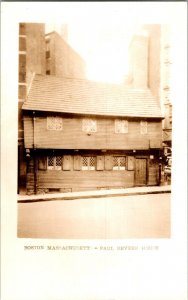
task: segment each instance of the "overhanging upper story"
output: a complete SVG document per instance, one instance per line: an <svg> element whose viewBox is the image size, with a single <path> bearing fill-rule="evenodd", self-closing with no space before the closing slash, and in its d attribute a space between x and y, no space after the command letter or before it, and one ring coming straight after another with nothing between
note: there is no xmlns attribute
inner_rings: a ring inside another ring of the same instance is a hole
<svg viewBox="0 0 188 300"><path fill-rule="evenodd" d="M22 108L24 112L24 139L26 148L55 149L120 149L118 150L161 148L162 136L162 116L160 108L151 93L149 89L139 90L126 88L124 85L108 84L79 79L63 78L52 76L48 76L36 75L34 79L27 99Z"/></svg>

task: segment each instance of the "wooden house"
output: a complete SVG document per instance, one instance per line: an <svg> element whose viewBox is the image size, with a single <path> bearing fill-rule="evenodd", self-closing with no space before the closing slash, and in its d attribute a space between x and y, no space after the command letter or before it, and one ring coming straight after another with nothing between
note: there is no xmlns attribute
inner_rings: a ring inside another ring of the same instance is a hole
<svg viewBox="0 0 188 300"><path fill-rule="evenodd" d="M74 79L51 76L35 75L29 94L22 108L24 116L24 142L27 161L27 193L43 193L60 191L61 192L131 187L138 186L159 185L159 156L162 143L162 115L159 105L148 88L142 89L128 88L124 85L100 83L83 79Z"/></svg>

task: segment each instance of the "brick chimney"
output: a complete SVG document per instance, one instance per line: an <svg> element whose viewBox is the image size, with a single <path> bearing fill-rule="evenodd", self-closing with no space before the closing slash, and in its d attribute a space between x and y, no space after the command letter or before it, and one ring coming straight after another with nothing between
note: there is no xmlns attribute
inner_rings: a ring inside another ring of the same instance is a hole
<svg viewBox="0 0 188 300"><path fill-rule="evenodd" d="M148 37L147 32L143 31L134 35L130 44L129 49L129 74L131 86L134 88L140 89L144 89L148 87Z"/></svg>

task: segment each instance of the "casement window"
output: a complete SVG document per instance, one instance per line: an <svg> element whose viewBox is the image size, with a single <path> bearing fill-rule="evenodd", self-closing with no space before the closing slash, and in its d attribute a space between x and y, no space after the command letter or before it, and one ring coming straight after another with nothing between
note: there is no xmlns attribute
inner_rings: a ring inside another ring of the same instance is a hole
<svg viewBox="0 0 188 300"><path fill-rule="evenodd" d="M116 119L115 122L115 133L128 133L128 121L126 120Z"/></svg>
<svg viewBox="0 0 188 300"><path fill-rule="evenodd" d="M47 169L50 170L61 170L62 168L62 157L60 156L48 156L47 159Z"/></svg>
<svg viewBox="0 0 188 300"><path fill-rule="evenodd" d="M148 130L147 126L148 127L147 121L141 121L140 124L140 133L143 134L147 134Z"/></svg>
<svg viewBox="0 0 188 300"><path fill-rule="evenodd" d="M113 170L125 170L126 164L126 157L124 156L114 156L113 159Z"/></svg>
<svg viewBox="0 0 188 300"><path fill-rule="evenodd" d="M63 121L61 117L48 116L47 119L47 130L55 130L59 131L63 129Z"/></svg>
<svg viewBox="0 0 188 300"><path fill-rule="evenodd" d="M96 170L96 157L94 156L82 156L81 167L82 170Z"/></svg>
<svg viewBox="0 0 188 300"><path fill-rule="evenodd" d="M84 118L82 121L82 130L85 132L90 133L97 132L97 123L96 119L88 118Z"/></svg>

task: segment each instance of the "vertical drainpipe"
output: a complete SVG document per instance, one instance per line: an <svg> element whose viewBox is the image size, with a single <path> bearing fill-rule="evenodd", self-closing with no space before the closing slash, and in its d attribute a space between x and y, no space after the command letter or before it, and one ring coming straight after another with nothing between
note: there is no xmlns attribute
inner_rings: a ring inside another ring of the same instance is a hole
<svg viewBox="0 0 188 300"><path fill-rule="evenodd" d="M34 166L34 192L36 195L37 189L37 181L36 166L36 150L35 135L35 122L36 118L35 115L35 111L33 111L33 150Z"/></svg>

